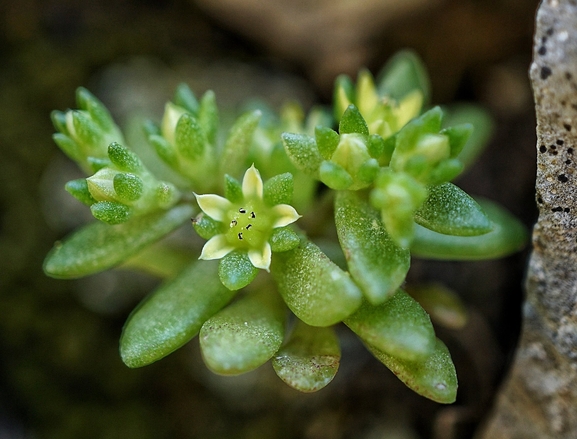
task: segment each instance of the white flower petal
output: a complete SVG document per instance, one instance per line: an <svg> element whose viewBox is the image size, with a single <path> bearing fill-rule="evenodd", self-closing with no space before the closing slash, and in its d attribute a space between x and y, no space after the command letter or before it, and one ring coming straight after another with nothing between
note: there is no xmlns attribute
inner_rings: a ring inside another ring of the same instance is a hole
<svg viewBox="0 0 577 439"><path fill-rule="evenodd" d="M234 247L229 244L227 240L225 235L219 234L213 237L208 241L206 243L203 248L199 259L208 260L219 259L225 256L229 253L234 250Z"/></svg>
<svg viewBox="0 0 577 439"><path fill-rule="evenodd" d="M226 212L230 210L233 206L231 202L227 199L223 197L213 194L200 195L194 194L198 203L199 207L209 216L214 220L222 222L225 218Z"/></svg>
<svg viewBox="0 0 577 439"><path fill-rule="evenodd" d="M263 182L259 172L254 166L254 163L245 173L242 184L242 191L245 199L249 199L254 198L262 199L263 195Z"/></svg>
<svg viewBox="0 0 577 439"><path fill-rule="evenodd" d="M301 217L293 207L287 204L280 204L275 206L271 209L273 212L273 214L278 217L272 227L274 228L283 227L292 223L296 221Z"/></svg>
<svg viewBox="0 0 577 439"><path fill-rule="evenodd" d="M252 264L255 268L265 269L268 273L271 262L272 252L270 244L266 242L262 250L249 249L248 254L249 259Z"/></svg>

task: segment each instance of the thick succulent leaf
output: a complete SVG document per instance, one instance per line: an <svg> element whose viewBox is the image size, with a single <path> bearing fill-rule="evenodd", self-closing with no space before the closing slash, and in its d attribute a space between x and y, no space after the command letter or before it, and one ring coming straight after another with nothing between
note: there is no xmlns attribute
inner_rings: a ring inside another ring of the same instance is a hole
<svg viewBox="0 0 577 439"><path fill-rule="evenodd" d="M410 296L402 290L398 290L392 298L382 304L375 306L366 302L352 315L343 322L366 343L384 352L397 358L409 361L421 360L428 357L434 351L435 341L435 333L429 317L422 307Z"/></svg>
<svg viewBox="0 0 577 439"><path fill-rule="evenodd" d="M441 130L440 134L446 135L449 139L451 151L450 157L457 157L461 153L469 138L473 131L473 125L469 123L462 124L456 125Z"/></svg>
<svg viewBox="0 0 577 439"><path fill-rule="evenodd" d="M58 278L77 278L103 271L120 263L139 251L177 228L193 214L193 207L186 205L181 205L169 210L135 218L128 223L112 226L100 222L96 222L88 225L73 234L62 242L57 242L47 257L44 263L44 270L47 275Z"/></svg>
<svg viewBox="0 0 577 439"><path fill-rule="evenodd" d="M246 160L254 133L263 114L258 110L250 112L246 113L239 117L231 128L224 146L220 160L221 167L220 171L224 174L228 174L236 178L239 177L246 168Z"/></svg>
<svg viewBox="0 0 577 439"><path fill-rule="evenodd" d="M246 286L252 282L258 273L259 269L253 266L246 252L233 251L224 256L220 261L219 268L219 277L222 283L230 290L237 290Z"/></svg>
<svg viewBox="0 0 577 439"><path fill-rule="evenodd" d="M430 92L430 81L425 67L422 61L417 54L411 51L406 50L399 52L390 59L379 74L377 80L378 88L380 96L389 96L397 100L399 100L414 90L420 90L423 94L425 103L429 102Z"/></svg>
<svg viewBox="0 0 577 439"><path fill-rule="evenodd" d="M274 228L270 237L269 242L271 246L271 250L274 252L282 252L294 249L299 245L300 239L297 233L287 226L283 227Z"/></svg>
<svg viewBox="0 0 577 439"><path fill-rule="evenodd" d="M315 129L315 138L318 149L320 153L324 159L329 160L337 147L340 137L338 133L330 128L325 126L316 126Z"/></svg>
<svg viewBox="0 0 577 439"><path fill-rule="evenodd" d="M319 170L319 179L330 188L334 190L346 190L352 186L354 182L353 178L348 172L348 171L338 164L331 161L326 160L321 163Z"/></svg>
<svg viewBox="0 0 577 439"><path fill-rule="evenodd" d="M130 219L132 212L131 208L121 203L112 201L102 201L92 204L90 207L91 212L94 217L99 220L110 225L116 225L124 223Z"/></svg>
<svg viewBox="0 0 577 439"><path fill-rule="evenodd" d="M264 202L271 207L280 204L290 204L292 200L294 184L293 183L293 177L291 173L287 172L282 174L277 175L264 182L263 195Z"/></svg>
<svg viewBox="0 0 577 439"><path fill-rule="evenodd" d="M207 147L207 138L200 124L197 119L188 113L184 113L179 119L175 129L175 142L177 150L181 153L182 156L192 161L201 161Z"/></svg>
<svg viewBox="0 0 577 439"><path fill-rule="evenodd" d="M322 328L309 326L298 320L288 341L276 354L272 360L273 367L277 375L287 384L291 387L302 392L314 392L323 388L331 382L338 370L341 355L339 342L333 328Z"/></svg>
<svg viewBox="0 0 577 439"><path fill-rule="evenodd" d="M198 100L188 85L184 83L180 83L177 87L175 91L174 98L174 103L180 107L184 108L190 112L196 114L198 110L199 106Z"/></svg>
<svg viewBox="0 0 577 439"><path fill-rule="evenodd" d="M206 91L201 100L198 115L199 122L206 136L209 143L213 145L215 144L218 130L219 119L218 108L216 102L215 95L212 90Z"/></svg>
<svg viewBox="0 0 577 439"><path fill-rule="evenodd" d="M314 138L310 136L303 134L284 133L281 135L286 153L296 167L310 176L315 177L317 176L320 165L323 159L319 151Z"/></svg>
<svg viewBox="0 0 577 439"><path fill-rule="evenodd" d="M337 193L335 204L335 219L339 240L347 261L349 270L354 280L360 287L368 300L375 305L383 302L393 295L403 282L410 266L410 251L396 245L389 236L382 222L380 213L369 205L357 192L349 191L341 191Z"/></svg>
<svg viewBox="0 0 577 439"><path fill-rule="evenodd" d="M416 224L414 239L411 245L411 255L424 258L450 260L473 260L492 259L506 256L522 249L527 241L527 230L516 218L500 206L487 200L477 199L477 201L492 222L493 228L489 233L477 236L456 236L441 234Z"/></svg>
<svg viewBox="0 0 577 439"><path fill-rule="evenodd" d="M143 165L140 159L131 151L126 147L116 142L112 142L108 147L108 155L111 162L121 170L127 172L140 173L143 169Z"/></svg>
<svg viewBox="0 0 577 439"><path fill-rule="evenodd" d="M449 352L445 345L437 338L434 353L424 360L413 362L399 359L385 353L374 347L367 345L372 354L397 376L405 385L420 395L439 403L448 404L455 402L458 385L456 371Z"/></svg>
<svg viewBox="0 0 577 439"><path fill-rule="evenodd" d="M88 185L86 179L82 178L80 179L72 180L66 183L65 190L73 196L84 204L89 206L97 202L93 197L88 188Z"/></svg>
<svg viewBox="0 0 577 439"><path fill-rule="evenodd" d="M148 296L130 315L124 327L120 341L120 352L123 363L132 368L145 366L162 358L179 348L197 335L203 323L229 302L235 293L225 288L218 279L217 272L218 263L214 261L195 261L173 279Z"/></svg>
<svg viewBox="0 0 577 439"><path fill-rule="evenodd" d="M414 221L422 226L442 234L462 236L473 236L486 234L492 230L493 226L486 214L474 199L454 184L450 183L446 183L430 187L428 197L421 207L415 213Z"/></svg>
<svg viewBox="0 0 577 439"><path fill-rule="evenodd" d="M341 321L350 315L360 306L362 299L362 293L348 275L336 265L314 244L303 240L297 249L275 254L271 267L271 272L277 283L279 291L285 302L297 317L311 326L329 326Z"/></svg>
<svg viewBox="0 0 577 439"><path fill-rule="evenodd" d="M203 358L208 368L216 373L226 375L235 375L247 372L260 366L270 359L279 349L283 341L286 313L280 297L274 291L262 290L243 297L237 301L219 312L205 322L200 331L199 339Z"/></svg>
<svg viewBox="0 0 577 439"><path fill-rule="evenodd" d="M235 203L239 203L243 201L244 197L242 191L242 186L240 182L236 179L227 174L225 176L225 185L224 192L225 198L227 198L230 202Z"/></svg>
<svg viewBox="0 0 577 439"><path fill-rule="evenodd" d="M369 136L369 130L366 122L356 106L355 105L348 106L341 119L339 123L339 134L353 133L357 133Z"/></svg>

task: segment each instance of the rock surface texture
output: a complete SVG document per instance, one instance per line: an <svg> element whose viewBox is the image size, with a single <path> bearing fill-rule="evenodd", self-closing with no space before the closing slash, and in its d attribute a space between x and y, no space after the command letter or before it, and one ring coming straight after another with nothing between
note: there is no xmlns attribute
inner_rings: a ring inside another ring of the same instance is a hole
<svg viewBox="0 0 577 439"><path fill-rule="evenodd" d="M537 126L537 164L536 199L539 209L539 218L533 232L533 249L529 264L526 285L527 296L523 311L523 328L520 343L511 372L497 400L494 413L480 437L488 439L510 438L521 439L577 438L577 171L577 0L544 0L539 8L534 43L534 56L530 71L536 108Z"/></svg>

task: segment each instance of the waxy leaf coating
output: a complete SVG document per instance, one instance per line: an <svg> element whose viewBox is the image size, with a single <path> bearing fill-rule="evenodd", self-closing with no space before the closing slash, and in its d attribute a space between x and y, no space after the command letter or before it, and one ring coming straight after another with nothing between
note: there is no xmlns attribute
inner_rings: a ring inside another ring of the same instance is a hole
<svg viewBox="0 0 577 439"><path fill-rule="evenodd" d="M358 192L348 191L339 191L335 200L335 222L340 243L345 255L350 273L369 301L374 304L379 304L391 297L404 281L410 266L410 251L397 246L389 236L382 222L380 213L369 205Z"/></svg>
<svg viewBox="0 0 577 439"><path fill-rule="evenodd" d="M169 210L138 217L126 223L112 226L101 222L94 222L84 227L61 242L56 243L44 262L44 270L47 275L57 278L78 278L99 272L115 266L122 262L148 245L156 241L172 231L189 219L193 212L193 207L186 205L180 205Z"/></svg>
<svg viewBox="0 0 577 439"><path fill-rule="evenodd" d="M452 183L444 183L440 185L430 187L428 197L423 204L415 213L415 222L436 232L448 235L467 236L484 235L492 230L493 225L481 207L474 199Z"/></svg>
<svg viewBox="0 0 577 439"><path fill-rule="evenodd" d="M427 358L433 351L435 344L435 333L428 315L418 303L404 291L398 290L396 294L386 302L376 306L370 304L366 302L352 315L343 322L366 343L390 355L404 360L413 361Z"/></svg>
<svg viewBox="0 0 577 439"><path fill-rule="evenodd" d="M272 360L273 367L278 376L288 385L302 392L315 392L329 384L337 373L341 356L339 342L333 328L327 327L312 327L298 320L288 341L276 354Z"/></svg>
<svg viewBox="0 0 577 439"><path fill-rule="evenodd" d="M397 376L405 385L420 395L439 403L448 404L455 403L458 384L455 367L452 361L449 351L442 341L437 338L433 353L427 358L423 360L413 362L399 359L385 353L374 347L367 345L372 354Z"/></svg>
<svg viewBox="0 0 577 439"><path fill-rule="evenodd" d="M205 322L201 328L199 337L202 356L209 369L216 373L226 375L235 375L247 372L260 366L266 362L277 352L283 341L286 310L276 292L267 290L262 290L243 297L219 312Z"/></svg>
<svg viewBox="0 0 577 439"><path fill-rule="evenodd" d="M217 263L213 261L196 261L181 272L178 276L163 285L144 300L130 315L124 327L120 341L120 354L125 364L132 368L145 366L162 358L176 350L197 335L203 323L231 300L235 293L224 287L217 276Z"/></svg>
<svg viewBox="0 0 577 439"><path fill-rule="evenodd" d="M279 291L285 302L297 317L311 326L329 326L339 322L354 312L360 305L362 301L362 293L348 275L335 264L313 243L304 241L296 249L281 253L276 253L271 266L271 272L277 283Z"/></svg>

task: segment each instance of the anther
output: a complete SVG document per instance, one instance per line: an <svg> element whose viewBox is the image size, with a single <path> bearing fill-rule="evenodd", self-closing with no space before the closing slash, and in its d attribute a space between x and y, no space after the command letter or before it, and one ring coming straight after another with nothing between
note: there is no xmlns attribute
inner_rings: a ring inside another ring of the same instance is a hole
<svg viewBox="0 0 577 439"><path fill-rule="evenodd" d="M241 209L240 207L239 212L243 214L246 213L246 209L242 208Z"/></svg>
<svg viewBox="0 0 577 439"><path fill-rule="evenodd" d="M250 216L252 217L250 218L255 218L256 216L254 212L251 212Z"/></svg>
<svg viewBox="0 0 577 439"><path fill-rule="evenodd" d="M238 239L241 240L243 239L242 234L242 232L241 232L239 233L238 234Z"/></svg>
<svg viewBox="0 0 577 439"><path fill-rule="evenodd" d="M230 227L233 227L237 225L237 221L233 219L230 224Z"/></svg>
<svg viewBox="0 0 577 439"><path fill-rule="evenodd" d="M247 230L249 230L252 226L252 224L248 224L245 228Z"/></svg>

